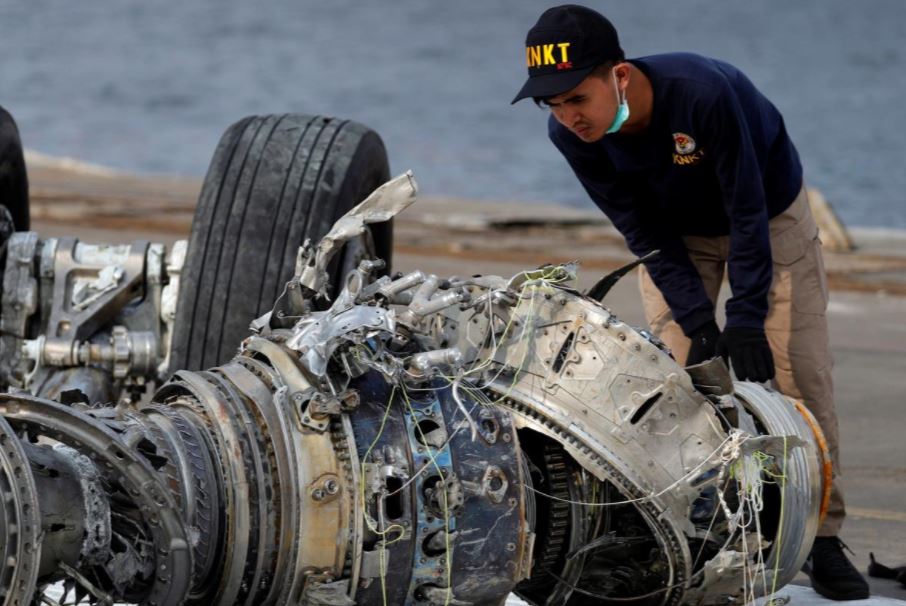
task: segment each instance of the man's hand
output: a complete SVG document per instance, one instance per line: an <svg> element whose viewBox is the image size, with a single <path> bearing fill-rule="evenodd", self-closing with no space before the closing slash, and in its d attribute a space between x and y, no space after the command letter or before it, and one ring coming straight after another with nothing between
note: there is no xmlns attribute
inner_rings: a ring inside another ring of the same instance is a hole
<svg viewBox="0 0 906 606"><path fill-rule="evenodd" d="M732 366L738 380L762 382L772 379L775 375L773 357L763 329L755 328L732 327L726 328L718 341L717 350L725 362L732 361Z"/></svg>
<svg viewBox="0 0 906 606"><path fill-rule="evenodd" d="M694 330L689 336L691 344L688 356L687 355L686 366L691 366L716 357L717 353L717 346L721 333L715 321L711 320L710 322Z"/></svg>

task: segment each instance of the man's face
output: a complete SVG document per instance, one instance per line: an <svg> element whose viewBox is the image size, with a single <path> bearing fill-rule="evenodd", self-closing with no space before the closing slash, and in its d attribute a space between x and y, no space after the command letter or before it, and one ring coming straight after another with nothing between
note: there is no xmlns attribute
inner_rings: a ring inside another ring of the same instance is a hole
<svg viewBox="0 0 906 606"><path fill-rule="evenodd" d="M576 88L562 94L546 99L541 103L549 107L555 118L584 142L593 142L602 138L612 123L616 114L618 102L614 81L593 74L585 78Z"/></svg>

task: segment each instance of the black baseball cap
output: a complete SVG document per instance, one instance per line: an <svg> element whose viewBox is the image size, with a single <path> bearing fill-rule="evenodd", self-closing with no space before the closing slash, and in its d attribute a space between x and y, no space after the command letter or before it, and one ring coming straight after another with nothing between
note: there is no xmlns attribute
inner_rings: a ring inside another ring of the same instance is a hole
<svg viewBox="0 0 906 606"><path fill-rule="evenodd" d="M526 35L526 60L528 68L528 79L511 104L528 97L540 98L556 96L575 87L599 65L607 61L624 61L624 53L620 45L616 30L610 21L599 13L586 7L575 5L562 5L546 10Z"/></svg>

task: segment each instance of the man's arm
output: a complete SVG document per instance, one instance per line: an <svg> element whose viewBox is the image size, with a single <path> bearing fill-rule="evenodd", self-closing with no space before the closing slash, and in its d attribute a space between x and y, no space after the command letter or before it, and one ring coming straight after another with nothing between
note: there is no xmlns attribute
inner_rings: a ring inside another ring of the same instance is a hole
<svg viewBox="0 0 906 606"><path fill-rule="evenodd" d="M763 328L768 309L768 294L773 276L769 226L762 175L750 136L749 128L735 92L728 83L704 113L703 142L709 148L715 164L726 213L730 222L730 247L728 261L728 275L733 296L726 303L727 327Z"/></svg>
<svg viewBox="0 0 906 606"><path fill-rule="evenodd" d="M773 276L767 208L761 172L746 119L734 90L726 83L712 101L709 110L704 113L706 122L703 139L713 155L724 204L730 223L730 247L728 259L728 273L733 296L726 303L727 324L717 344L718 353L730 361L739 380L767 381L775 375L773 356L765 334L764 323L768 309L768 296Z"/></svg>
<svg viewBox="0 0 906 606"><path fill-rule="evenodd" d="M637 256L641 257L654 250L660 250L661 254L645 264L655 284L664 296L677 322L688 336L706 324L714 321L714 308L708 297L699 274L689 258L684 242L679 235L664 233L643 222L633 194L620 185L612 176L613 171L608 158L600 156L582 144L568 139L569 133L565 134L555 125L548 130L551 140L564 156L592 200L608 217L625 238L628 248Z"/></svg>

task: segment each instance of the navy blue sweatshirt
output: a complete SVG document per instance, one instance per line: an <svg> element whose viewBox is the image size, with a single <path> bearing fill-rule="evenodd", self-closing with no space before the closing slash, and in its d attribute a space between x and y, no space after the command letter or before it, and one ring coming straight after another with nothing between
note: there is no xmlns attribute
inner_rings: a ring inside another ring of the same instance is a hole
<svg viewBox="0 0 906 606"><path fill-rule="evenodd" d="M569 163L590 196L624 236L630 250L639 257L658 248L662 254L645 264L661 292L686 335L714 318L714 309L681 238L686 235L730 236L728 271L732 294L726 306L727 326L762 328L768 310L767 295L773 278L768 221L789 207L802 186L802 170L797 151L788 136L780 113L738 69L724 62L688 53L669 53L631 60L650 80L653 90L653 107L650 125L641 133L607 135L595 143L585 143L550 116L548 135Z"/></svg>

